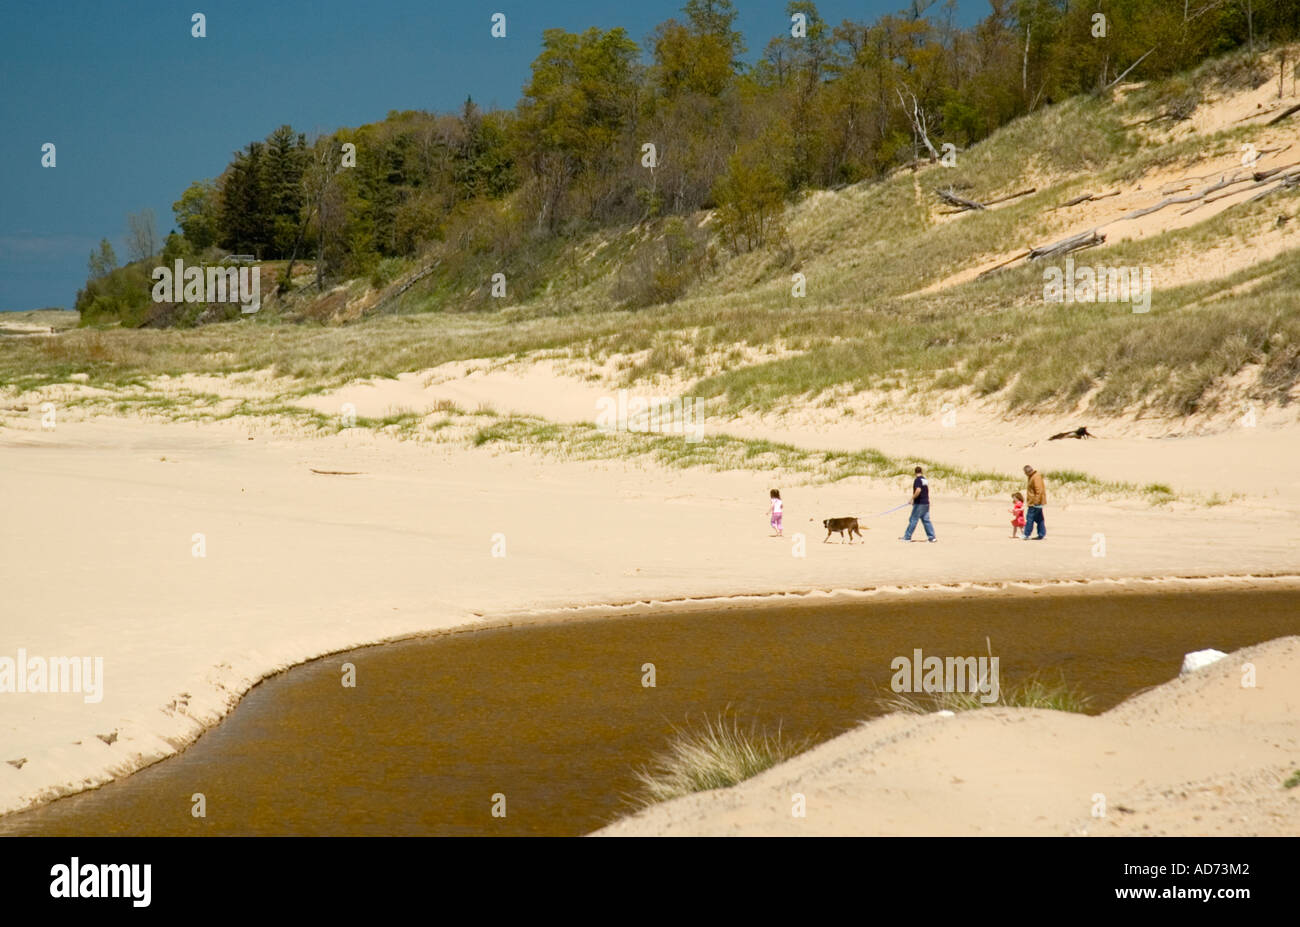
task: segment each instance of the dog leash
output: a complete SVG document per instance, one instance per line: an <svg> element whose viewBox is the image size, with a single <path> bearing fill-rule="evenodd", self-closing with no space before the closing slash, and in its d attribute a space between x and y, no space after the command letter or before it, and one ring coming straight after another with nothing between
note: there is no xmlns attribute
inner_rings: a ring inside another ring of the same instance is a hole
<svg viewBox="0 0 1300 927"><path fill-rule="evenodd" d="M882 516L899 510L912 504L911 500L895 507L868 517L869 518L881 517Z"/></svg>

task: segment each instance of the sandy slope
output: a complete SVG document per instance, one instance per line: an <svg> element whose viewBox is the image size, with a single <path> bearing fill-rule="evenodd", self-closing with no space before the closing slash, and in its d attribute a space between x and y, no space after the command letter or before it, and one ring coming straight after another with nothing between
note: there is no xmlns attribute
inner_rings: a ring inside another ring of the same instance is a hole
<svg viewBox="0 0 1300 927"><path fill-rule="evenodd" d="M775 416L746 415L737 419L703 415L704 432L781 441L804 447L852 450L871 447L896 456L910 455L1014 474L1027 462L1042 470L1080 470L1101 478L1143 485L1157 481L1178 489L1230 498L1235 494L1289 510L1300 509L1300 467L1294 466L1299 409L1254 408L1254 426L1245 426L1247 408L1230 408L1219 419L1184 422L1165 420L1099 422L1094 415L1008 418L988 404L960 400L937 408L901 407L887 397L863 393L837 398L832 405L801 408ZM457 362L391 379L357 382L342 389L298 400L301 405L335 416L350 402L358 415L376 417L403 411L427 412L447 400L472 411L482 405L504 413L532 414L560 422L595 422L600 401L617 396L614 387L569 375L553 360L508 364L481 360ZM647 397L679 397L689 384L667 382L661 387L638 387L629 393ZM1089 424L1099 441L1047 441L1049 435Z"/></svg>
<svg viewBox="0 0 1300 927"><path fill-rule="evenodd" d="M1049 543L1009 542L1002 501L954 497L936 482L934 515L942 543L899 544L903 513L869 520L866 545L822 544L815 518L882 511L901 501L903 487L858 479L829 486L785 486L787 539L769 538L765 515L769 477L751 474L668 471L642 464L558 462L552 458L405 443L359 430L312 441L239 425L157 425L110 417L77 422L75 409L52 431L41 431L38 411L8 415L0 437L0 475L6 530L0 534L0 586L4 591L0 655L103 656L106 680L104 700L89 706L76 694L0 694L0 810L11 810L127 772L173 752L223 716L256 680L300 661L347 646L580 604L940 583L993 583L1060 579L1300 573L1300 523L1279 504L1235 504L1233 508L1151 507L1142 501L1059 503L1049 511ZM792 556L796 532L808 532L806 557ZM505 534L507 557L492 557L493 534ZM205 534L206 558L192 557L193 534ZM1096 532L1106 534L1107 556L1092 556ZM360 474L319 476L312 467Z"/></svg>
<svg viewBox="0 0 1300 927"><path fill-rule="evenodd" d="M1023 242L1024 247L985 258L917 291L916 295L931 293L975 279L981 273L996 267L1033 245L1040 247L1093 229L1105 234L1108 244L1153 237L1190 227L1240 205L1260 191L1248 186L1233 187L1207 201L1191 204L1174 204L1142 216L1130 216L1133 212L1156 205L1168 197L1201 190L1225 178L1247 178L1252 172L1295 166L1299 157L1294 122L1268 126L1269 119L1298 101L1294 81L1285 81L1279 98L1277 80L1269 80L1254 89L1213 90L1202 87L1203 97L1189 120L1156 120L1137 129L1153 143L1171 144L1192 138L1205 139L1202 153L1174 163L1156 166L1130 181L1100 185L1088 192L1103 198L1054 210L1053 230L1041 240ZM1189 249L1187 254L1158 263L1152 269L1154 290L1225 276L1274 256L1295 245L1295 231L1274 226L1271 217L1245 240L1223 240ZM945 213L943 204L929 199L937 222L962 222L967 215ZM1249 133L1242 140L1219 145L1218 135L1249 125ZM1278 213L1290 216L1294 211L1286 198L1277 199ZM1267 68L1277 74L1277 51L1268 56ZM1074 255L1080 265L1094 263L1085 252ZM1059 177L1038 182L1039 189L1050 188ZM1121 96L1139 85L1131 84L1117 90ZM1294 47L1283 51L1294 60Z"/></svg>
<svg viewBox="0 0 1300 927"><path fill-rule="evenodd" d="M597 832L606 835L1293 835L1300 833L1300 789L1284 789L1281 783L1300 766L1300 637L1289 637L1237 652L1210 667L1148 691L1097 717L1024 709L987 709L949 717L893 715L872 721L735 787L688 796L648 810ZM1254 664L1256 686L1244 688L1242 666ZM806 818L792 815L796 793L806 797Z"/></svg>

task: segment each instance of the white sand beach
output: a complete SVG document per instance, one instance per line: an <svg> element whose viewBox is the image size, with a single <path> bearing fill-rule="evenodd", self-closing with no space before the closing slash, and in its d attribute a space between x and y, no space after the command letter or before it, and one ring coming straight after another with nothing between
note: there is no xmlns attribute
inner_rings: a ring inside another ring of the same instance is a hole
<svg viewBox="0 0 1300 927"><path fill-rule="evenodd" d="M1040 469L1068 466L1197 493L1210 485L1238 497L1224 505L1049 497L1047 543L1009 541L1005 501L950 493L935 481L933 515L941 543L898 543L907 512L868 519L865 544L823 544L822 518L884 511L906 499L906 484L864 479L784 487L786 538L770 538L766 512L770 478L761 474L667 469L640 460L595 462L404 441L360 428L313 439L249 418L214 424L164 424L71 409L46 431L34 404L27 412L7 411L0 439L6 522L23 529L0 534L5 633L0 654L103 657L104 698L90 705L78 694L10 693L0 699L0 811L16 810L123 775L176 752L225 715L259 678L325 653L402 636L507 622L583 605L668 602L697 597L899 589L935 592L1097 580L1137 587L1178 576L1199 584L1270 585L1300 574L1300 494L1293 462L1297 430L1270 423L1215 436L1054 442L1031 449ZM939 435L925 453L967 464L991 461L1014 473L1029 452L1006 448L1004 433ZM550 394L538 382L522 393L556 413L551 393L575 392L574 382L553 376ZM849 444L848 428L821 434L824 444ZM463 400L478 387L463 380L451 387ZM875 444L887 429L874 428L862 444ZM1098 534L1105 534L1105 556L1094 556ZM200 533L206 556L192 555ZM806 556L794 556L801 533Z"/></svg>

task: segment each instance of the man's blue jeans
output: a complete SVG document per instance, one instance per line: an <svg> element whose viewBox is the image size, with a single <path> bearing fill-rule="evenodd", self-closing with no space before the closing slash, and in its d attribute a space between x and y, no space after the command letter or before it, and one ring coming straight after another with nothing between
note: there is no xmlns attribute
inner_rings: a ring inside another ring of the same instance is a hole
<svg viewBox="0 0 1300 927"><path fill-rule="evenodd" d="M913 504L907 528L903 537L904 540L910 540L919 520L922 525L929 540L935 539L935 533L929 515L930 504Z"/></svg>
<svg viewBox="0 0 1300 927"><path fill-rule="evenodd" d="M1025 538L1029 538L1034 525L1037 524L1037 537L1044 538L1046 534L1045 520L1043 507L1038 505L1032 505L1027 507L1026 516L1026 522L1024 528L1024 534Z"/></svg>

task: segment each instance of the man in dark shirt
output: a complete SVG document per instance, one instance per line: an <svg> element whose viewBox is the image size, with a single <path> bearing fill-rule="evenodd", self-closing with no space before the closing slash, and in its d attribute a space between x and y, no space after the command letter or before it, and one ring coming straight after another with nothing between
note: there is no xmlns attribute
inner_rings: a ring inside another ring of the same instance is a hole
<svg viewBox="0 0 1300 927"><path fill-rule="evenodd" d="M919 465L915 469L915 478L913 483L912 502L911 512L907 528L901 540L909 543L919 520L923 526L929 542L933 543L938 541L929 516L930 503L928 482L923 475L923 469Z"/></svg>

